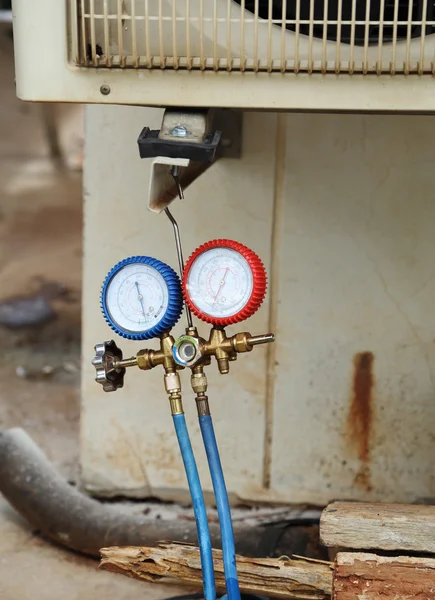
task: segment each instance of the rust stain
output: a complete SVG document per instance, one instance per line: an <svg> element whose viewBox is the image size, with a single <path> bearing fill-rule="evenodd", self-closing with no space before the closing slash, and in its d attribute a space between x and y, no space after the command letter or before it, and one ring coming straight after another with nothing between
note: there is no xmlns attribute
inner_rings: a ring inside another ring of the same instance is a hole
<svg viewBox="0 0 435 600"><path fill-rule="evenodd" d="M361 466L355 478L355 483L368 491L372 490L370 479L371 479L370 466L370 440L373 416L372 401L374 382L373 370L374 356L372 352L362 352L356 354L354 358L354 368L352 394L351 403L348 416L347 424L348 436L350 444L357 452L361 462Z"/></svg>

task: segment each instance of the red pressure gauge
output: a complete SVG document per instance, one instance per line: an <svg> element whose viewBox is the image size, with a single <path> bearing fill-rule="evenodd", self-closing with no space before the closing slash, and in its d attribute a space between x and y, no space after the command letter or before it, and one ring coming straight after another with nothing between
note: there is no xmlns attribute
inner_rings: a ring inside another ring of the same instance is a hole
<svg viewBox="0 0 435 600"><path fill-rule="evenodd" d="M252 316L261 305L265 296L267 285L267 278L264 266L260 259L252 250L237 242L224 239L218 239L206 243L197 248L190 257L184 270L183 281L183 289L187 305L196 316L207 323L222 327L240 322Z"/></svg>

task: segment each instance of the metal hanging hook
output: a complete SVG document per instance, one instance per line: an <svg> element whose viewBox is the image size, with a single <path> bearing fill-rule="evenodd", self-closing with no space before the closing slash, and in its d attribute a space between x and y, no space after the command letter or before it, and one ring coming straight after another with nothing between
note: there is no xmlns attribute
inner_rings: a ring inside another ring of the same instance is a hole
<svg viewBox="0 0 435 600"><path fill-rule="evenodd" d="M173 178L175 183L177 187L178 193L180 199L184 199L184 194L179 178L179 171L180 167L178 166L174 166L170 168L170 173Z"/></svg>
<svg viewBox="0 0 435 600"><path fill-rule="evenodd" d="M180 276L183 277L184 267L184 263L182 247L180 233L177 221L176 220L170 211L168 207L166 207L165 212L171 223L173 227L180 272ZM179 171L179 166L175 166L171 168L170 172L177 186L178 190L179 198L184 199L183 191L178 177ZM190 309L186 303L185 307L188 326L189 328L193 327L193 323Z"/></svg>

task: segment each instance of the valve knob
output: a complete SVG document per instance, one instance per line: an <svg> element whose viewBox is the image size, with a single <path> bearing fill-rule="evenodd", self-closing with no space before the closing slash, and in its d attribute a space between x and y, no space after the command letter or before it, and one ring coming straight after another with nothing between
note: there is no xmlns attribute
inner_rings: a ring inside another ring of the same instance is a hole
<svg viewBox="0 0 435 600"><path fill-rule="evenodd" d="M125 368L119 366L119 361L121 361L123 356L122 352L117 346L115 342L112 340L95 345L95 353L92 363L96 371L96 375L95 380L102 385L105 392L111 392L123 387L124 383Z"/></svg>

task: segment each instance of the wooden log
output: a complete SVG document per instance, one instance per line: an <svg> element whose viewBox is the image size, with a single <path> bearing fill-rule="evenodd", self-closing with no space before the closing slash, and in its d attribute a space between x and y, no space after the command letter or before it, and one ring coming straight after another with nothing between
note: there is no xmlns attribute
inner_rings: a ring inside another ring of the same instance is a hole
<svg viewBox="0 0 435 600"><path fill-rule="evenodd" d="M340 600L389 600L424 600L435 599L435 559L403 556L399 557L386 557L363 553L339 553L336 558L336 564L333 581L333 600Z"/></svg>
<svg viewBox="0 0 435 600"><path fill-rule="evenodd" d="M435 553L435 506L388 504L378 504L343 502L334 502L323 511L320 523L320 537L323 544L329 547L347 549L378 549L392 551L411 551L425 553Z"/></svg>
<svg viewBox="0 0 435 600"><path fill-rule="evenodd" d="M332 563L304 560L292 560L287 557L275 559L254 559L238 556L237 563L240 587L242 592L256 594L273 598L293 598L299 600L320 600L329 598L332 592ZM199 550L196 546L173 543L161 543L154 548L138 547L114 547L102 549L100 568L145 581L168 584L184 585L197 590L202 590L201 568ZM222 554L220 550L213 550L216 584L219 592L225 592Z"/></svg>

